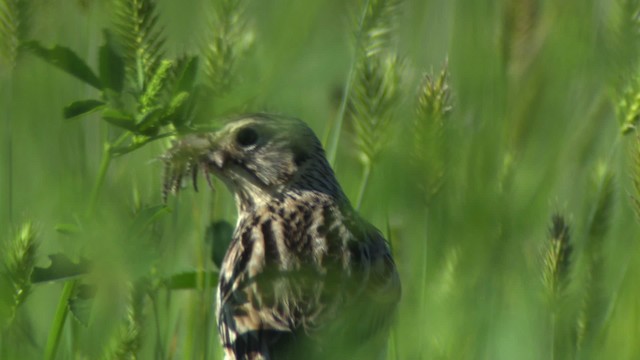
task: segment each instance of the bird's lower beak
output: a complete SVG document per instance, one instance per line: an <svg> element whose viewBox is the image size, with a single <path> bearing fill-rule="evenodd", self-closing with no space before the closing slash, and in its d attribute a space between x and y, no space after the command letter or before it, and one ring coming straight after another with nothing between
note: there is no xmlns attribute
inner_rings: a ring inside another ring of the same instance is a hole
<svg viewBox="0 0 640 360"><path fill-rule="evenodd" d="M225 166L227 156L226 156L222 146L220 145L221 135L220 131L216 131L208 134L208 142L206 150L202 154L201 159L209 166L211 170L216 171L219 173Z"/></svg>
<svg viewBox="0 0 640 360"><path fill-rule="evenodd" d="M206 154L207 164L211 166L212 164L216 171L217 170L221 170L224 168L225 164L225 157L223 151L219 149L214 145L213 149L212 149Z"/></svg>

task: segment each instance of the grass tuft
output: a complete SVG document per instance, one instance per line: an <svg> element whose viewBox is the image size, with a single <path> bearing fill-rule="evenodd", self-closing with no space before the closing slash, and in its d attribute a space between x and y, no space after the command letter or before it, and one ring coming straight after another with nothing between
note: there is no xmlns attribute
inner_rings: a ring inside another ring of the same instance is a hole
<svg viewBox="0 0 640 360"><path fill-rule="evenodd" d="M351 69L333 139L328 152L330 161L335 154L338 139L346 109L349 108L349 116L353 121L355 132L355 138L363 168L363 174L356 202L356 208L360 207L368 184L373 164L388 142L390 126L400 94L402 63L392 44L392 32L400 2L393 0L366 0L362 6L362 17L355 22L356 30L354 65Z"/></svg>
<svg viewBox="0 0 640 360"><path fill-rule="evenodd" d="M619 100L616 107L617 116L620 123L620 130L623 134L627 134L631 133L635 130L639 120L640 120L640 79L637 75L633 75L619 97Z"/></svg>
<svg viewBox="0 0 640 360"><path fill-rule="evenodd" d="M414 139L414 144L412 157L419 172L419 186L428 202L439 190L442 184L445 170L443 141L444 121L449 116L452 109L451 90L449 84L449 77L448 68L446 64L436 77L432 74L425 74L422 84L419 89L415 120L413 125Z"/></svg>
<svg viewBox="0 0 640 360"><path fill-rule="evenodd" d="M21 42L27 37L29 27L31 8L30 2L26 0L0 0L0 69L12 69L16 64Z"/></svg>
<svg viewBox="0 0 640 360"><path fill-rule="evenodd" d="M620 129L623 134L630 134L636 127L640 118L640 77L638 71L638 63L640 59L640 1L636 0L621 0L616 4L619 15L619 24L617 24L617 31L614 35L614 44L619 55L616 59L617 62L616 67L620 70L619 78L615 80L616 86L618 93L615 97L617 101L615 108L620 125Z"/></svg>
<svg viewBox="0 0 640 360"><path fill-rule="evenodd" d="M134 89L140 94L147 88L147 84L156 72L162 58L165 39L158 25L158 16L155 9L156 5L153 0L113 0L112 8L114 13L113 29L125 62L128 80Z"/></svg>
<svg viewBox="0 0 640 360"><path fill-rule="evenodd" d="M162 60L160 64L150 80L145 90L140 99L141 115L144 116L162 106L156 105L159 96L165 87L164 84L173 67L173 63L168 60Z"/></svg>
<svg viewBox="0 0 640 360"><path fill-rule="evenodd" d="M18 230L14 237L8 244L4 252L4 263L5 267L4 271L11 284L11 291L10 295L11 301L11 313L13 318L19 306L23 304L30 293L31 289L31 275L33 271L38 247L37 232L31 222L25 222Z"/></svg>
<svg viewBox="0 0 640 360"><path fill-rule="evenodd" d="M356 33L355 46L362 53L358 56L371 57L388 50L389 45L392 41L397 18L402 1L396 0L365 0L361 2L361 7L364 11L362 18L353 15L352 20L354 29L359 29Z"/></svg>
<svg viewBox="0 0 640 360"><path fill-rule="evenodd" d="M143 332L145 324L144 310L146 302L146 283L142 282L134 284L129 284L129 296L125 319L122 323L119 329L112 347L105 355L105 359L135 359L140 358L138 354L142 346Z"/></svg>
<svg viewBox="0 0 640 360"><path fill-rule="evenodd" d="M388 135L393 117L393 111L399 97L400 69L402 65L397 56L389 54L384 56L367 57L361 61L356 69L356 76L351 101L350 117L353 121L355 128L355 139L360 151L361 159L365 165L373 163L387 143L389 139Z"/></svg>
<svg viewBox="0 0 640 360"><path fill-rule="evenodd" d="M367 115L361 110L380 116L384 113L391 97L395 97L399 78L399 58L393 49L392 43L395 20L399 12L401 1L397 0L363 0L360 4L358 15L352 16L352 20L355 38L353 46L354 52L339 111L329 139L327 154L330 163L334 163L336 156L344 119L349 108L351 115ZM373 134L364 132L360 129L358 136L361 150L365 148L372 151L370 141ZM366 108L366 103L376 100L383 100L384 107L379 109L375 108ZM365 172L364 179L368 179L367 159L371 160L369 155L364 150ZM373 118L368 127L377 123L384 124L386 119ZM363 110L354 109L353 104L359 102L365 106ZM362 136L369 137L369 144L365 144L367 140ZM380 130L384 127L374 126ZM381 88L381 80L385 80ZM366 180L362 183L366 188Z"/></svg>
<svg viewBox="0 0 640 360"><path fill-rule="evenodd" d="M564 217L559 214L553 214L551 221L551 225L549 229L549 241L544 252L543 257L544 268L542 277L546 292L552 304L559 298L564 295L568 284L568 277L573 249L570 239L570 229Z"/></svg>
<svg viewBox="0 0 640 360"><path fill-rule="evenodd" d="M246 4L244 0L222 0L220 1L211 1L212 11L209 22L209 36L203 44L202 53L204 57L204 71L206 75L206 81L214 95L219 96L229 91L233 82L234 71L240 58L253 44L254 35L246 19L245 12Z"/></svg>

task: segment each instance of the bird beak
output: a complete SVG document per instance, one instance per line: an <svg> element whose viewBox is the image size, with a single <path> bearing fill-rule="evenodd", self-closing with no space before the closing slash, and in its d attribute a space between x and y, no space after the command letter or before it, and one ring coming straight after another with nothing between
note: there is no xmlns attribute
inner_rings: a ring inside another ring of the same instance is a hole
<svg viewBox="0 0 640 360"><path fill-rule="evenodd" d="M208 152L207 156L208 164L213 165L218 169L216 170L221 170L224 168L225 162L225 157L223 151L218 148L214 148Z"/></svg>
<svg viewBox="0 0 640 360"><path fill-rule="evenodd" d="M204 157L206 164L210 166L214 170L221 170L225 167L226 159L225 152L222 148L220 143L221 137L219 132L210 134L207 139L208 141L205 154Z"/></svg>

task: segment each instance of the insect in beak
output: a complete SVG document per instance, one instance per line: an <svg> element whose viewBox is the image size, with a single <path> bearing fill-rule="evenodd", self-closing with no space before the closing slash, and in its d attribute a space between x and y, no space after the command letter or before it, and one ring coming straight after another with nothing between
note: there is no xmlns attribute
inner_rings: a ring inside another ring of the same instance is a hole
<svg viewBox="0 0 640 360"><path fill-rule="evenodd" d="M177 141L173 141L173 146L164 154L160 158L164 163L164 169L162 199L166 203L169 193L178 194L182 186L182 181L184 177L190 176L195 191L198 191L197 177L201 168L210 188L215 191L211 178L211 171L222 168L224 164L224 159L222 155L219 151L215 151L214 138L214 133L189 135Z"/></svg>

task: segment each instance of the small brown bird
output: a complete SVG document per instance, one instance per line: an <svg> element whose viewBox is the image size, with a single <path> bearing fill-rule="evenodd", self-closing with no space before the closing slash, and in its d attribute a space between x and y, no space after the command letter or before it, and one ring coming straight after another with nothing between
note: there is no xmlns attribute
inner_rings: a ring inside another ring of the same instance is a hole
<svg viewBox="0 0 640 360"><path fill-rule="evenodd" d="M351 206L336 179L318 139L310 128L302 121L277 115L253 114L233 120L218 132L189 136L174 146L168 154L167 190L177 191L181 179L187 172L196 177L199 168L220 178L234 195L238 211L237 226L221 267L217 295L217 322L226 360L241 359L372 359L384 357L388 332L400 295L400 282L388 244L378 230L359 216Z"/></svg>

